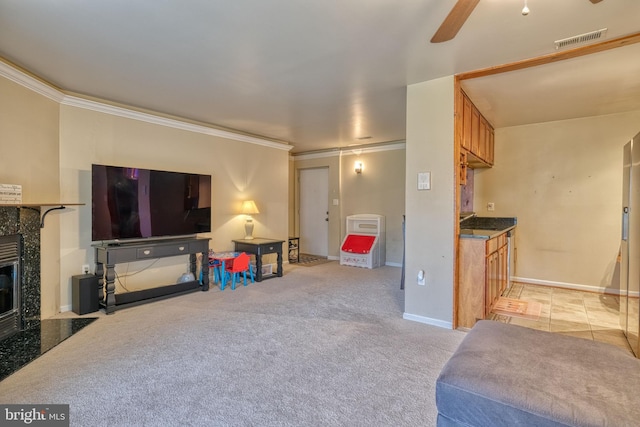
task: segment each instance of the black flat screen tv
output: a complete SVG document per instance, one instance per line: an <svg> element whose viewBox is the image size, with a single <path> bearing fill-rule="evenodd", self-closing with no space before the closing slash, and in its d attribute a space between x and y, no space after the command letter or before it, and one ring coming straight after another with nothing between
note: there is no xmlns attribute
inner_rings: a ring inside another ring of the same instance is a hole
<svg viewBox="0 0 640 427"><path fill-rule="evenodd" d="M149 238L174 237L211 232L211 175L206 175L94 164L92 168L92 241L114 241Z"/></svg>

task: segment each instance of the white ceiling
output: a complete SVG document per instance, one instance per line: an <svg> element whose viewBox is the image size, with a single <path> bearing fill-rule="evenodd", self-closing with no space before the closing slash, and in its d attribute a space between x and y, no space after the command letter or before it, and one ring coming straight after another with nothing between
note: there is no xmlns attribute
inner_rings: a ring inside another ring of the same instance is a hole
<svg viewBox="0 0 640 427"><path fill-rule="evenodd" d="M588 0L527 0L532 13L522 17L523 0L481 0L455 40L435 45L428 42L455 2L451 0L215 0L50 0L30 1L0 0L0 56L22 67L66 91L160 112L293 144L293 153L405 139L406 85L555 52L553 41L607 27L606 40L640 31L640 0L606 0L594 5ZM464 81L465 90L496 127L640 109L640 44L528 70Z"/></svg>

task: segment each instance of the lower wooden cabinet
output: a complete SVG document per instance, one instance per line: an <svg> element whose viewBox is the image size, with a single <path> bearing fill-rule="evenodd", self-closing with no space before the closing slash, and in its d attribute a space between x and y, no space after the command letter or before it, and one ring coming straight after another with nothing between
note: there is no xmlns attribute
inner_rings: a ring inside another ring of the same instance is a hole
<svg viewBox="0 0 640 427"><path fill-rule="evenodd" d="M459 264L457 310L457 327L471 328L478 321L488 317L493 307L508 285L508 264L509 260L508 235L507 231L490 239L466 238L459 238Z"/></svg>

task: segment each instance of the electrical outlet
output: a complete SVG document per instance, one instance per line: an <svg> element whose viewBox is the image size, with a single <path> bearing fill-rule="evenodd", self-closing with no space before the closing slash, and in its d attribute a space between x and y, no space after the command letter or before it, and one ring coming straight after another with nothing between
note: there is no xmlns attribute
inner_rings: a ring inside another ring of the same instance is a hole
<svg viewBox="0 0 640 427"><path fill-rule="evenodd" d="M420 270L418 271L417 280L417 284L421 286L424 286L425 284L425 275L424 270Z"/></svg>
<svg viewBox="0 0 640 427"><path fill-rule="evenodd" d="M495 203L493 202L488 202L487 205L487 210L490 211L494 211L495 209Z"/></svg>
<svg viewBox="0 0 640 427"><path fill-rule="evenodd" d="M89 274L90 270L90 266L88 264L84 264L83 266L82 264L82 270L83 274Z"/></svg>

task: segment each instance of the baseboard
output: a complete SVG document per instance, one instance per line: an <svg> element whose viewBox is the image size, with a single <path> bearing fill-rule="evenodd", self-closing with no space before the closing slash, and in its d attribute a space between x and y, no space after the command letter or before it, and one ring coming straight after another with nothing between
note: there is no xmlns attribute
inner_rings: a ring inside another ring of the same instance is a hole
<svg viewBox="0 0 640 427"><path fill-rule="evenodd" d="M402 264L400 263L390 262L386 262L385 264L386 266L397 267L402 267Z"/></svg>
<svg viewBox="0 0 640 427"><path fill-rule="evenodd" d="M403 315L403 319L417 322L447 329L453 329L452 324L453 323L440 320L408 313L405 312Z"/></svg>
<svg viewBox="0 0 640 427"><path fill-rule="evenodd" d="M62 306L60 307L60 311L61 313L69 311L72 311L72 305L68 305L66 306Z"/></svg>
<svg viewBox="0 0 640 427"><path fill-rule="evenodd" d="M340 257L338 256L327 256L327 259L330 260L337 261L335 260L339 261L340 259Z"/></svg>
<svg viewBox="0 0 640 427"><path fill-rule="evenodd" d="M605 294L620 295L620 291L619 289L579 284L553 281L536 279L514 276L512 276L510 281L528 284L532 284L551 287L591 292ZM638 297L640 293L636 291L628 293L630 297Z"/></svg>

